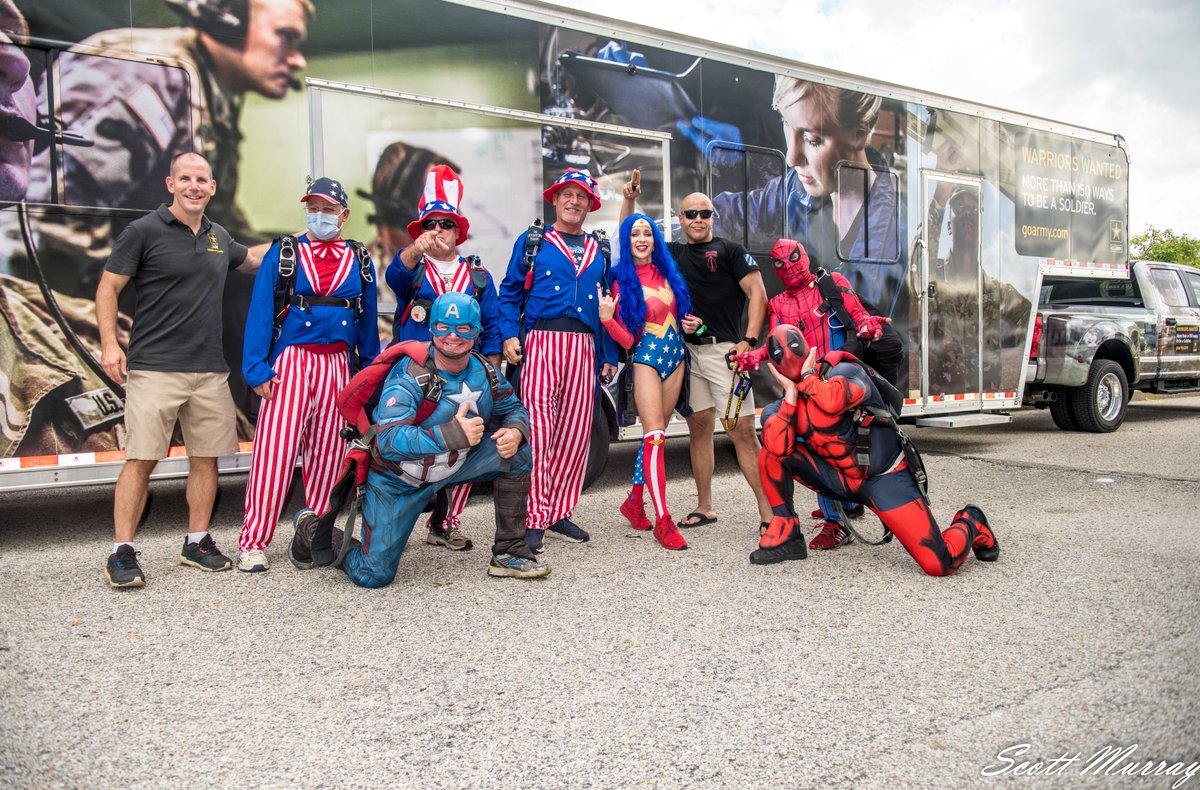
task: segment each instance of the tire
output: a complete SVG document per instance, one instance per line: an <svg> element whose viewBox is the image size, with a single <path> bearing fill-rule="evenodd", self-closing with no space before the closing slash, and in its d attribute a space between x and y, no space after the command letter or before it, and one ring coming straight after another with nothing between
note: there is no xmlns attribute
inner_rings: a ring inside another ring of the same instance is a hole
<svg viewBox="0 0 1200 790"><path fill-rule="evenodd" d="M1077 431L1081 430L1079 423L1074 412L1070 392L1066 390L1061 390L1056 399L1050 403L1050 411L1056 426L1065 431Z"/></svg>
<svg viewBox="0 0 1200 790"><path fill-rule="evenodd" d="M595 401L590 436L589 452L586 464L582 490L586 490L602 476L607 463L610 446L610 434L607 416L602 404L602 397L598 394Z"/></svg>
<svg viewBox="0 0 1200 790"><path fill-rule="evenodd" d="M1081 430L1094 433L1106 433L1114 431L1121 425L1125 417L1128 400L1129 387L1123 368L1113 360L1101 359L1093 362L1085 385L1073 389L1070 394L1071 405Z"/></svg>

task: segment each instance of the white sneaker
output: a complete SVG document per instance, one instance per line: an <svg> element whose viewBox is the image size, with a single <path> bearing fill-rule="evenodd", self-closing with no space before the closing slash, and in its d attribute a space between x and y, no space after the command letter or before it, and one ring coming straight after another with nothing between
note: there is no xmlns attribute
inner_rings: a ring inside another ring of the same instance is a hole
<svg viewBox="0 0 1200 790"><path fill-rule="evenodd" d="M269 570L269 564L263 551L256 549L240 550L238 565L238 570L244 572L263 572Z"/></svg>

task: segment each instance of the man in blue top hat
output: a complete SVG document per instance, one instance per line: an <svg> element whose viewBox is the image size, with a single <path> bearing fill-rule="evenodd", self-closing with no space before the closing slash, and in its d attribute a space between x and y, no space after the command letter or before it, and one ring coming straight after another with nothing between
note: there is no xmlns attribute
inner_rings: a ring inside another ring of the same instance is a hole
<svg viewBox="0 0 1200 790"><path fill-rule="evenodd" d="M470 224L460 210L463 198L463 184L457 173L449 165L437 164L425 175L425 185L420 198L417 218L408 224L407 231L414 241L397 252L386 272L386 281L398 298L393 334L395 343L409 340L430 341L429 308L437 297L448 292L462 292L473 296L480 305L482 328L475 345L495 366L500 364L501 343L496 288L491 276L477 256L463 258L456 248L467 240ZM471 484L463 484L450 491L449 506L444 523L427 525L426 542L456 551L471 549L474 543L463 533L460 517L471 491Z"/></svg>

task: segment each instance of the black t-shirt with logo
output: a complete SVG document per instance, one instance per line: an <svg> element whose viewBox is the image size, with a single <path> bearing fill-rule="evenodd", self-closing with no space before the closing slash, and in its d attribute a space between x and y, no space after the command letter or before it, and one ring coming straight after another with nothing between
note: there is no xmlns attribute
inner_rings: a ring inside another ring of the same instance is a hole
<svg viewBox="0 0 1200 790"><path fill-rule="evenodd" d="M234 241L223 227L203 217L198 234L174 217L166 205L161 205L156 211L130 223L117 239L105 268L115 274L129 276L138 293L127 357L128 369L167 372L228 372L222 348L222 300L227 273L244 262L248 248Z"/></svg>
<svg viewBox="0 0 1200 790"><path fill-rule="evenodd" d="M692 306L692 313L701 318L708 328L705 336L711 335L724 342L739 342L743 336L743 313L748 300L740 285L740 280L751 273L760 271L758 264L742 245L715 236L711 241L695 244L668 242L668 249L675 260L688 287Z"/></svg>

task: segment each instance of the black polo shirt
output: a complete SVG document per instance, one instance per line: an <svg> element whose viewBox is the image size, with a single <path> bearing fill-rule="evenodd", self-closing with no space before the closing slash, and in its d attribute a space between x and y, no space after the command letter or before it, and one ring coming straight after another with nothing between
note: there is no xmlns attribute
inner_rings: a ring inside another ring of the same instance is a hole
<svg viewBox="0 0 1200 790"><path fill-rule="evenodd" d="M228 372L222 350L222 300L227 272L243 264L248 248L234 241L223 227L203 217L198 235L173 215L165 204L152 213L133 221L119 236L105 266L107 271L130 277L136 288L137 297L127 358L128 369L171 372Z"/></svg>

